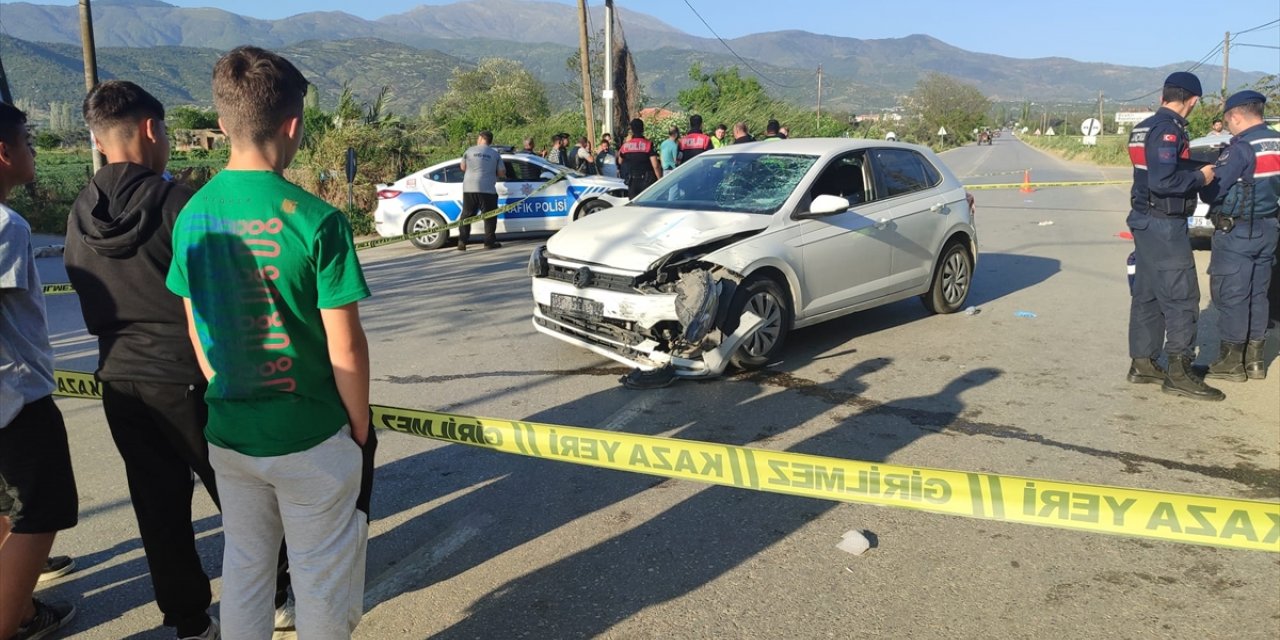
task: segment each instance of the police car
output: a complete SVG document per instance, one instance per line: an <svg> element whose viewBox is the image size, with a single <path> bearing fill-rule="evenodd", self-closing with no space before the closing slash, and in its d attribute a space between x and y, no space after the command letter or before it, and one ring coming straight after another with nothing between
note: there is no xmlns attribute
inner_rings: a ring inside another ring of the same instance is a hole
<svg viewBox="0 0 1280 640"><path fill-rule="evenodd" d="M501 234L556 231L573 220L610 207L628 203L626 184L620 179L586 175L528 154L502 153L506 178L497 183L499 207L519 202L516 208L498 216L497 232ZM374 213L377 233L383 237L395 237L404 234L418 234L458 221L462 209L463 177L459 158L434 165L405 177L394 183L378 185L378 206ZM409 240L418 248L428 250L442 247L454 231L420 235ZM567 172L566 178L547 186L561 171Z"/></svg>

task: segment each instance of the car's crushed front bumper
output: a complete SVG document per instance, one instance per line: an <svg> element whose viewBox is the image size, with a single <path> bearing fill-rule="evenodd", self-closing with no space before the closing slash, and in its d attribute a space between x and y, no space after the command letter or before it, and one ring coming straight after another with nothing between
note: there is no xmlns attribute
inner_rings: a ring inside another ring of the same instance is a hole
<svg viewBox="0 0 1280 640"><path fill-rule="evenodd" d="M754 316L744 317L733 335L725 337L711 326L690 345L672 350L673 341L657 336L685 334L690 323L682 322L676 293L642 292L629 285L639 274L588 265L579 265L551 260L547 275L533 277L533 325L537 331L627 365L647 371L669 368L678 377L713 377L722 374L728 367L731 355L746 337L760 325L760 319ZM711 307L705 315L693 314L709 324L718 310L718 296L707 302ZM585 279L597 286L579 287L573 281L576 277L580 284ZM578 274L584 267L592 273L586 279Z"/></svg>

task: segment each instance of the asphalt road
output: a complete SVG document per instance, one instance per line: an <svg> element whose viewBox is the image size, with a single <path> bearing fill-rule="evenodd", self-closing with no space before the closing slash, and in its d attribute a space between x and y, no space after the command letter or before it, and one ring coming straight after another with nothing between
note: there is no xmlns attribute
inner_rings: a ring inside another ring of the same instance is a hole
<svg viewBox="0 0 1280 640"><path fill-rule="evenodd" d="M794 332L784 360L764 372L643 392L624 390L616 381L623 368L532 331L525 260L539 240L515 240L496 251L423 253L400 245L361 254L375 295L362 309L373 349L374 402L906 464L1269 500L1280 499L1280 367L1265 381L1222 385L1228 400L1204 404L1125 383L1128 298L1124 262L1132 243L1123 239L1127 186L976 191L981 254L969 303L981 309L977 315L930 316L916 299ZM397 434L383 434L369 552L367 613L357 635L362 638L848 638L1155 638L1280 636L1280 556L1034 527L759 493L511 456ZM55 552L76 555L82 569L49 587L49 595L77 600L81 609L70 635L85 638L162 638L122 471L97 403L63 399L82 500L80 526L59 536ZM1005 135L992 146L959 148L942 157L966 183L1017 182L1028 167L1034 181L1117 179L1129 171L1062 162ZM60 368L92 371L97 346L84 332L74 295L48 299ZM195 502L201 552L216 577L222 552L218 517L206 495ZM1202 363L1216 353L1215 313L1209 308L1205 252L1199 252L1205 308L1201 322ZM869 531L877 546L858 557L835 548L847 530ZM40 260L46 282L64 281L59 260ZM1280 343L1273 331L1267 353L1274 358Z"/></svg>

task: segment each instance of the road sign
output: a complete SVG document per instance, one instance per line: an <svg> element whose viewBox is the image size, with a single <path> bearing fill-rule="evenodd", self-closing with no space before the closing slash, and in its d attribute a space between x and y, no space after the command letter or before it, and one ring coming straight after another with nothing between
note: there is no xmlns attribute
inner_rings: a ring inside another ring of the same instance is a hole
<svg viewBox="0 0 1280 640"><path fill-rule="evenodd" d="M1141 112L1117 112L1115 118L1115 123L1122 125L1131 125L1139 123L1147 118L1152 116L1155 112L1146 111Z"/></svg>
<svg viewBox="0 0 1280 640"><path fill-rule="evenodd" d="M1097 146L1097 135L1087 135L1083 137L1082 142L1085 146Z"/></svg>
<svg viewBox="0 0 1280 640"><path fill-rule="evenodd" d="M1052 127L1049 127L1045 134L1047 136L1052 136L1057 135Z"/></svg>
<svg viewBox="0 0 1280 640"><path fill-rule="evenodd" d="M352 147L348 147L346 154L346 173L348 188L348 208L354 208L354 190L353 185L357 169L356 152Z"/></svg>
<svg viewBox="0 0 1280 640"><path fill-rule="evenodd" d="M1102 124L1097 118L1089 118L1082 122L1081 127L1081 133L1085 136L1096 136L1100 134L1102 130Z"/></svg>
<svg viewBox="0 0 1280 640"><path fill-rule="evenodd" d="M937 133L937 135L942 136L946 136L947 134L947 130L946 132L945 127L940 127L940 128Z"/></svg>

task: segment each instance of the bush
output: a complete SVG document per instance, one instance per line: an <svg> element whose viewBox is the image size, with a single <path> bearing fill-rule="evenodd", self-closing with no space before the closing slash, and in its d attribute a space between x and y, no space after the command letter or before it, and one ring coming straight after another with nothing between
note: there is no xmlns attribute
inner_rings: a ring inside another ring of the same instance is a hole
<svg viewBox="0 0 1280 640"><path fill-rule="evenodd" d="M355 236L374 235L376 231L373 215L357 206L355 207L343 207L341 210L346 216L350 223Z"/></svg>

